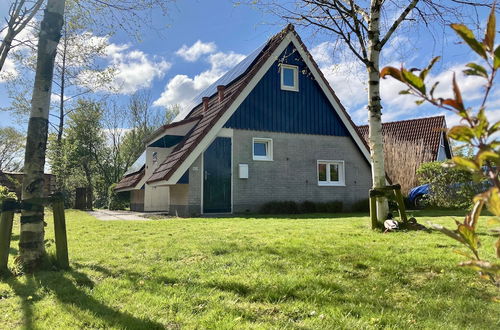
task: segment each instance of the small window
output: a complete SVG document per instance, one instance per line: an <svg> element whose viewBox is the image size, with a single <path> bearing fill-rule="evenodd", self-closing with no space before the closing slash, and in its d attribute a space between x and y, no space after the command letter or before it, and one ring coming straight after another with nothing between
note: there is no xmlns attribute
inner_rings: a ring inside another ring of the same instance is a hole
<svg viewBox="0 0 500 330"><path fill-rule="evenodd" d="M281 89L284 90L293 91L297 91L299 90L298 81L298 67L296 66L282 64L281 67Z"/></svg>
<svg viewBox="0 0 500 330"><path fill-rule="evenodd" d="M327 186L341 186L345 185L344 166L344 161L324 161L322 160L317 162L318 181L318 185Z"/></svg>
<svg viewBox="0 0 500 330"><path fill-rule="evenodd" d="M273 159L272 143L272 139L264 138L254 138L253 141L253 160L272 161Z"/></svg>

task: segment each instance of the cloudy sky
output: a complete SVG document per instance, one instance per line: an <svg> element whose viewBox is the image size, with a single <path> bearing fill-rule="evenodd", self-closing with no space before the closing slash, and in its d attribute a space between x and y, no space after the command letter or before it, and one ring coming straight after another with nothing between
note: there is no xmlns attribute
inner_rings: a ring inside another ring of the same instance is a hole
<svg viewBox="0 0 500 330"><path fill-rule="evenodd" d="M179 0L171 9L168 18L154 13L152 21L156 29L143 28L140 42L124 33L119 33L103 40L96 36L85 37L94 42L104 41L108 45L101 56L100 62L115 67L116 75L105 89L114 93L125 103L129 95L141 90L150 90L155 107L187 104L193 97L217 79L284 26L277 18L246 6L235 6L232 1L214 0ZM409 67L422 67L435 55L444 56L432 78L442 82L437 92L443 95L448 93L453 72L459 73L467 63L478 59L469 53L448 28L444 33L435 28L433 34L425 30L414 30L406 28L396 35L383 51L382 64L398 66L403 62ZM298 28L299 32L330 83L356 123L363 124L367 121L366 102L366 73L356 60L346 55L341 44L335 44L330 38ZM445 112L426 106L416 106L412 98L398 94L402 87L392 79L382 81L383 121L389 121L441 114ZM476 78L462 78L460 82L466 100L473 105L481 96L482 81ZM494 91L489 108L490 116L500 119L498 92ZM0 112L0 126L18 125L10 113ZM8 106L9 101L5 91L6 80L0 80L0 107ZM5 70L15 75L22 74L12 62L8 60ZM0 1L0 17L7 16L7 1ZM456 123L455 117L447 113L448 125Z"/></svg>

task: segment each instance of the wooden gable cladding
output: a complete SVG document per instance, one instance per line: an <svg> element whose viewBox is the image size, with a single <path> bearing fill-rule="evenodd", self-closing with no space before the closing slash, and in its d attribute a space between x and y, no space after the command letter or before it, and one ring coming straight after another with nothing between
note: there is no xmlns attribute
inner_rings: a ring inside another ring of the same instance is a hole
<svg viewBox="0 0 500 330"><path fill-rule="evenodd" d="M310 73L308 68L291 42L224 126L230 128L290 133L341 136L348 136L349 134L345 126L319 86ZM281 86L280 63L298 66L298 91L292 91L282 90Z"/></svg>

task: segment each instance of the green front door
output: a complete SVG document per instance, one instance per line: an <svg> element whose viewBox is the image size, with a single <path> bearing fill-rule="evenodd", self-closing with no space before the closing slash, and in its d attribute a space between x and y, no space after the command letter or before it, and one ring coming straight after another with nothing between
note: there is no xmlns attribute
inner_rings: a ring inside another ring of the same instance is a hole
<svg viewBox="0 0 500 330"><path fill-rule="evenodd" d="M203 213L231 213L231 168L231 138L219 137L214 140L204 153L203 164L204 164L203 197Z"/></svg>

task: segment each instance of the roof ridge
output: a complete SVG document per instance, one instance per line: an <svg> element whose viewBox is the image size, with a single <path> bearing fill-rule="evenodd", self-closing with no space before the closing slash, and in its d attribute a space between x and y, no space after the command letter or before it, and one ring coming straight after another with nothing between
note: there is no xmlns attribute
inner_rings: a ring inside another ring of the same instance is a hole
<svg viewBox="0 0 500 330"><path fill-rule="evenodd" d="M423 120L425 120L437 118L441 118L445 119L445 116L443 115L440 115L436 116L424 117L408 119L400 120L396 121L382 122L382 124L388 124L405 122ZM357 127L361 127L370 126L367 124L363 125L357 125Z"/></svg>

